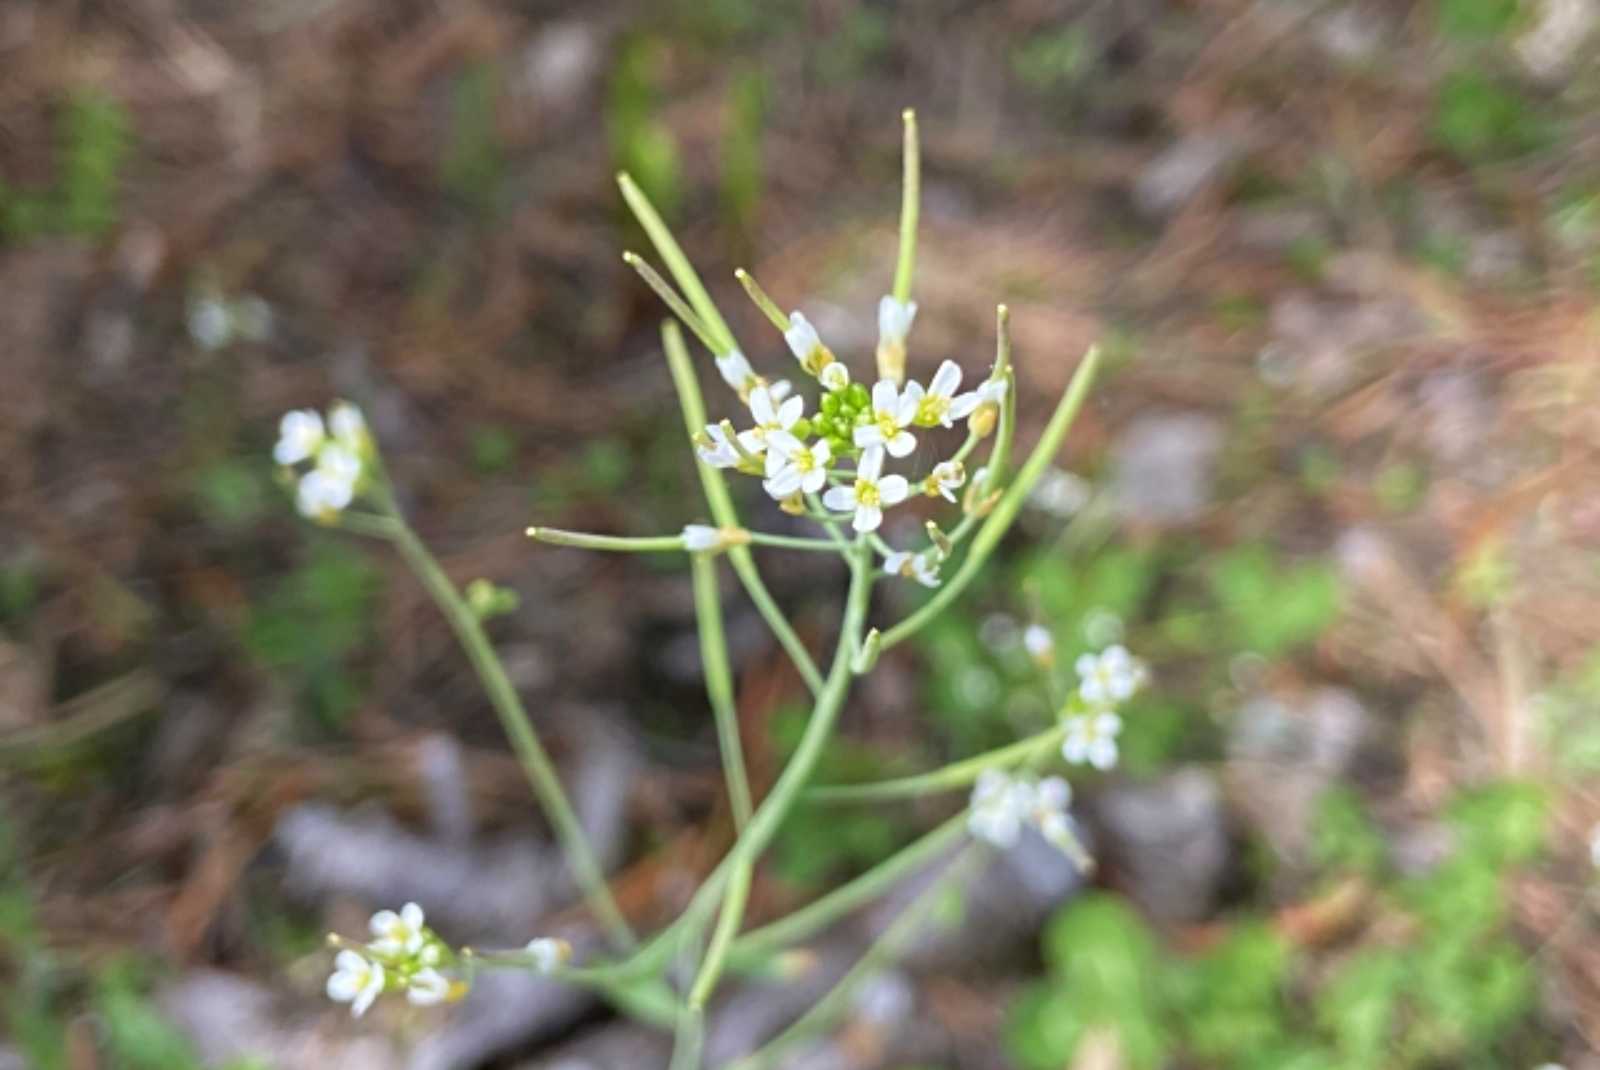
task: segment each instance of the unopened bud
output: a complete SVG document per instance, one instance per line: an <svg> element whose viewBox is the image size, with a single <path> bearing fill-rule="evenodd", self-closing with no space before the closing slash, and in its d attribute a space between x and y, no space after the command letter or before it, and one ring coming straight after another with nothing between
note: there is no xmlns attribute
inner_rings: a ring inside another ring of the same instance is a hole
<svg viewBox="0 0 1600 1070"><path fill-rule="evenodd" d="M778 504L781 510L789 515L798 516L804 515L806 511L806 504L802 494L798 491L781 500Z"/></svg>
<svg viewBox="0 0 1600 1070"><path fill-rule="evenodd" d="M990 402L986 402L978 407L969 417L968 426L971 433L981 439L993 433L997 423L999 410L998 406Z"/></svg>

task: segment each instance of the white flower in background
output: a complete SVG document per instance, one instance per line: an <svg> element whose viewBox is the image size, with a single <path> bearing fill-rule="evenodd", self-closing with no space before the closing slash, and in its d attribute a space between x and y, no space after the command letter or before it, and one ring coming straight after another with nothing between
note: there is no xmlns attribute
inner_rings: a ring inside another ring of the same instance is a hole
<svg viewBox="0 0 1600 1070"><path fill-rule="evenodd" d="M1121 718L1113 713L1104 712L1075 716L1068 719L1066 735L1062 747L1062 756L1071 764L1088 764L1103 771L1112 768L1118 760L1117 738L1122 726Z"/></svg>
<svg viewBox="0 0 1600 1070"><path fill-rule="evenodd" d="M562 940L550 938L536 938L528 943L525 950L531 957L534 968L538 973L547 975L555 972L570 959L572 951L570 944Z"/></svg>
<svg viewBox="0 0 1600 1070"><path fill-rule="evenodd" d="M807 446L784 429L770 433L766 464L767 477L763 486L773 498L782 500L797 492L813 494L821 490L826 483L828 463L831 459L831 447L824 439Z"/></svg>
<svg viewBox="0 0 1600 1070"><path fill-rule="evenodd" d="M990 769L983 772L975 783L970 802L968 826L972 835L997 847L1008 848L1015 846L1024 823L1029 819L1034 803L1034 787L1025 780L1013 778L1003 771Z"/></svg>
<svg viewBox="0 0 1600 1070"><path fill-rule="evenodd" d="M354 486L352 482L337 478L318 468L301 476L297 486L296 497L297 508L302 515L310 519L322 521L330 520L350 504L354 495Z"/></svg>
<svg viewBox="0 0 1600 1070"><path fill-rule="evenodd" d="M312 409L292 410L283 416L280 422L280 434L273 451L274 460L281 465L292 465L312 458L325 440L324 424L320 415Z"/></svg>
<svg viewBox="0 0 1600 1070"><path fill-rule="evenodd" d="M204 349L214 351L227 344L233 335L233 323L229 308L222 300L212 294L192 298L189 302L186 320L188 329L194 341Z"/></svg>
<svg viewBox="0 0 1600 1070"><path fill-rule="evenodd" d="M1147 675L1144 665L1119 644L1109 647L1098 655L1085 653L1076 660L1075 667L1080 679L1079 694L1085 702L1094 707L1113 707L1130 698L1143 684Z"/></svg>
<svg viewBox="0 0 1600 1070"><path fill-rule="evenodd" d="M328 416L328 430L335 441L353 453L358 455L364 451L369 441L367 425L362 413L354 404L344 401L338 401L330 408Z"/></svg>
<svg viewBox="0 0 1600 1070"><path fill-rule="evenodd" d="M765 385L774 404L779 404L788 398L793 390L792 384L787 380L779 380L769 384L757 377L757 385Z"/></svg>
<svg viewBox="0 0 1600 1070"><path fill-rule="evenodd" d="M958 500L953 490L962 486L966 480L964 465L958 461L951 460L938 463L933 468L924 483L925 491L929 496L940 495L953 504Z"/></svg>
<svg viewBox="0 0 1600 1070"><path fill-rule="evenodd" d="M1600 823L1597 823L1592 830L1589 842L1591 861L1595 867L1600 868Z"/></svg>
<svg viewBox="0 0 1600 1070"><path fill-rule="evenodd" d="M876 354L879 376L898 384L904 381L906 350L905 342L913 323L917 309L915 301L903 302L890 295L886 295L880 299L878 310L879 338Z"/></svg>
<svg viewBox="0 0 1600 1070"><path fill-rule="evenodd" d="M896 551L885 556L884 571L888 575L911 579L931 589L939 586L940 581L938 563L933 560L931 552L916 553Z"/></svg>
<svg viewBox="0 0 1600 1070"><path fill-rule="evenodd" d="M406 981L406 995L409 1002L418 1006L426 1006L438 1004L449 998L451 990L450 981L437 970L429 966L421 969L410 975Z"/></svg>
<svg viewBox="0 0 1600 1070"><path fill-rule="evenodd" d="M830 392L838 392L847 388L850 383L850 376L848 370L842 362L834 361L823 368L818 377L821 385Z"/></svg>
<svg viewBox="0 0 1600 1070"><path fill-rule="evenodd" d="M705 525L691 524L685 526L682 532L682 538L685 550L698 553L711 552L719 552L732 546L747 545L750 541L750 533L745 529L738 527L716 527Z"/></svg>
<svg viewBox="0 0 1600 1070"><path fill-rule="evenodd" d="M917 412L918 400L910 386L902 393L891 380L881 379L874 386L871 393L872 411L870 423L855 427L853 434L854 445L861 448L882 447L893 457L902 458L913 452L916 446L915 436L904 429L911 424Z"/></svg>
<svg viewBox="0 0 1600 1070"><path fill-rule="evenodd" d="M342 950L335 960L335 971L326 982L326 993L333 1001L350 1004L352 1015L356 1017L362 1016L385 987L385 972L382 964L368 961L364 956L352 950Z"/></svg>
<svg viewBox="0 0 1600 1070"><path fill-rule="evenodd" d="M864 450L858 463L856 479L852 486L830 488L824 497L824 505L830 510L837 512L854 512L852 527L858 532L873 532L881 525L884 507L893 505L905 500L909 493L909 486L904 477L897 475L881 476L885 450L877 445Z"/></svg>
<svg viewBox="0 0 1600 1070"><path fill-rule="evenodd" d="M1051 776L1042 780L1034 787L1030 818L1043 837L1054 845L1060 846L1074 842L1071 819L1068 810L1072 797L1071 785L1063 778Z"/></svg>
<svg viewBox="0 0 1600 1070"><path fill-rule="evenodd" d="M785 340L794 355L808 374L818 376L835 362L834 354L822 343L816 330L801 312L795 311L790 314L790 326L784 333Z"/></svg>
<svg viewBox="0 0 1600 1070"><path fill-rule="evenodd" d="M787 432L803 417L805 403L803 397L795 396L779 401L773 397L770 386L762 385L752 389L749 398L749 406L756 425L753 429L740 435L740 441L752 454L765 451L772 433Z"/></svg>
<svg viewBox="0 0 1600 1070"><path fill-rule="evenodd" d="M1090 493L1089 485L1081 478L1064 470L1053 468L1043 474L1028 494L1027 503L1042 512L1063 519L1069 518L1075 514L1087 503Z"/></svg>
<svg viewBox="0 0 1600 1070"><path fill-rule="evenodd" d="M1042 625L1035 623L1029 625L1023 632L1023 646L1032 659L1041 666L1048 666L1054 663L1055 653L1055 643L1053 635L1049 629Z"/></svg>
<svg viewBox="0 0 1600 1070"><path fill-rule="evenodd" d="M738 393L741 398L746 397L761 381L741 351L735 349L726 354L714 358L719 373L726 383Z"/></svg>
<svg viewBox="0 0 1600 1070"><path fill-rule="evenodd" d="M416 902L407 902L398 913L390 910L383 910L376 913L369 919L369 929L376 938L369 946L373 953L385 956L415 955L421 951L426 941L424 911Z"/></svg>

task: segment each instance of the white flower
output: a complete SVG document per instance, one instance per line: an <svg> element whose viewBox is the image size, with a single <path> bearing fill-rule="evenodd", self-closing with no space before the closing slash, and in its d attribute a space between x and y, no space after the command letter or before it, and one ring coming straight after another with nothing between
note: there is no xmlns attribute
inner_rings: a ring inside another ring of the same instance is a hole
<svg viewBox="0 0 1600 1070"><path fill-rule="evenodd" d="M1600 823L1597 823L1591 831L1590 842L1590 853L1592 863L1598 868L1600 868Z"/></svg>
<svg viewBox="0 0 1600 1070"><path fill-rule="evenodd" d="M367 425L361 411L353 404L343 401L338 401L330 408L328 418L328 428L334 440L353 453L359 454L366 446L368 439Z"/></svg>
<svg viewBox="0 0 1600 1070"><path fill-rule="evenodd" d="M974 390L952 398L948 406L948 417L943 424L950 427L950 420L965 418L971 416L984 405L998 405L1003 401L1007 388L1007 380L1003 378L988 379ZM959 371L955 380L959 382Z"/></svg>
<svg viewBox="0 0 1600 1070"><path fill-rule="evenodd" d="M967 479L964 465L958 461L950 460L936 464L925 481L925 491L930 496L937 494L953 503L957 501L954 489L963 485Z"/></svg>
<svg viewBox="0 0 1600 1070"><path fill-rule="evenodd" d="M273 451L274 458L279 465L292 465L313 457L324 442L325 436L323 420L315 410L306 409L289 411L280 420L280 434Z"/></svg>
<svg viewBox="0 0 1600 1070"><path fill-rule="evenodd" d="M971 795L968 826L974 836L1002 848L1009 848L1015 845L1034 805L1034 788L1028 781L1013 778L1004 772L991 769L979 775Z"/></svg>
<svg viewBox="0 0 1600 1070"><path fill-rule="evenodd" d="M1028 626L1023 633L1023 645L1028 654L1040 665L1050 665L1054 659L1055 643L1051 631L1042 625L1035 623Z"/></svg>
<svg viewBox="0 0 1600 1070"><path fill-rule="evenodd" d="M701 460L713 467L720 468L738 467L743 459L740 450L724 428L716 424L707 424L703 434L695 436L694 442L697 454Z"/></svg>
<svg viewBox="0 0 1600 1070"><path fill-rule="evenodd" d="M697 524L685 525L681 534L685 550L698 553L711 552L718 552L731 546L746 545L750 542L750 536L747 530L737 527L729 527L721 528Z"/></svg>
<svg viewBox="0 0 1600 1070"><path fill-rule="evenodd" d="M915 580L930 589L939 586L940 581L937 562L933 560L931 552L917 553L896 551L885 556L884 569L886 574Z"/></svg>
<svg viewBox="0 0 1600 1070"><path fill-rule="evenodd" d="M809 447L784 429L769 433L769 449L766 456L766 479L763 486L773 498L781 500L799 491L810 494L820 491L826 483L828 462L832 459L831 448L825 440L819 440Z"/></svg>
<svg viewBox="0 0 1600 1070"><path fill-rule="evenodd" d="M791 351L804 369L813 376L818 376L835 362L834 355L821 341L815 329L801 312L795 311L790 314L790 326L783 334Z"/></svg>
<svg viewBox="0 0 1600 1070"><path fill-rule="evenodd" d="M891 295L885 295L880 300L878 312L880 346L887 342L903 344L912 326L917 310L916 301L902 302Z"/></svg>
<svg viewBox="0 0 1600 1070"><path fill-rule="evenodd" d="M770 396L775 405L780 403L789 397L793 389L792 384L787 380L780 380L767 384L757 376L757 385L766 385Z"/></svg>
<svg viewBox="0 0 1600 1070"><path fill-rule="evenodd" d="M842 362L834 361L823 368L818 377L821 385L830 392L838 392L848 388L850 381L850 376L847 368Z"/></svg>
<svg viewBox="0 0 1600 1070"><path fill-rule="evenodd" d="M1053 815L1065 816L1072 797L1071 785L1061 777L1052 776L1039 781L1033 790L1031 811L1029 815L1034 822L1042 827L1046 820Z"/></svg>
<svg viewBox="0 0 1600 1070"><path fill-rule="evenodd" d="M1145 667L1120 644L1109 647L1099 655L1085 654L1078 658L1075 667L1080 679L1079 694L1085 702L1094 707L1113 707L1130 698L1144 682L1146 677Z"/></svg>
<svg viewBox="0 0 1600 1070"><path fill-rule="evenodd" d="M187 317L187 325L192 338L204 349L213 351L227 344L233 333L232 317L226 305L214 296L209 295L190 300Z"/></svg>
<svg viewBox="0 0 1600 1070"><path fill-rule="evenodd" d="M876 530L882 522L883 508L903 501L909 495L909 486L904 477L897 475L881 476L884 459L884 449L873 445L864 451L858 463L857 476L853 486L829 488L823 500L825 507L836 512L854 511L853 528L858 532L870 532Z"/></svg>
<svg viewBox="0 0 1600 1070"><path fill-rule="evenodd" d="M912 423L918 408L918 400L913 391L914 383L902 393L890 379L880 379L874 386L871 393L872 407L871 422L855 427L853 434L854 445L863 448L883 446L891 456L902 458L914 451L916 444L915 436L904 429Z"/></svg>
<svg viewBox="0 0 1600 1070"><path fill-rule="evenodd" d="M425 921L423 909L414 902L407 902L398 913L385 909L374 914L369 921L369 929L376 938L370 945L370 949L376 954L387 956L414 955L421 951L426 941L424 926Z"/></svg>
<svg viewBox="0 0 1600 1070"><path fill-rule="evenodd" d="M940 365L926 390L915 381L906 384L905 392L916 399L915 423L920 426L930 427L935 426L952 427L952 418L963 418L976 407L976 392L970 392L957 399L954 395L962 379L961 369L953 361L945 360Z"/></svg>
<svg viewBox="0 0 1600 1070"><path fill-rule="evenodd" d="M354 487L353 482L339 478L317 467L300 477L297 488L296 501L299 512L307 518L317 520L328 520L348 506L353 498Z"/></svg>
<svg viewBox="0 0 1600 1070"><path fill-rule="evenodd" d="M1070 763L1077 764L1087 763L1101 770L1108 770L1116 764L1118 756L1117 736L1121 728L1121 719L1115 713L1103 712L1072 717L1068 721L1066 734L1062 747L1063 758Z"/></svg>
<svg viewBox="0 0 1600 1070"><path fill-rule="evenodd" d="M740 434L739 439L751 454L765 451L770 435L776 432L787 432L803 417L805 401L798 395L779 401L772 396L772 387L761 385L753 389L749 396L749 406L756 425L751 431Z"/></svg>
<svg viewBox="0 0 1600 1070"><path fill-rule="evenodd" d="M536 938L528 943L525 950L531 956L535 970L543 975L553 973L570 959L572 951L570 944L562 940L550 938Z"/></svg>
<svg viewBox="0 0 1600 1070"><path fill-rule="evenodd" d="M335 1002L350 1002L352 1015L358 1017L364 1014L385 987L385 973L382 965L368 960L354 950L342 950L335 960L335 971L326 982L326 995Z"/></svg>
<svg viewBox="0 0 1600 1070"><path fill-rule="evenodd" d="M414 1005L422 1006L435 1005L446 1000L450 993L450 982L444 975L430 966L414 972L406 981L406 994L408 1001Z"/></svg>
<svg viewBox="0 0 1600 1070"><path fill-rule="evenodd" d="M720 374L727 384L743 397L760 384L759 378L742 352L735 349L726 354L715 357L715 363Z"/></svg>
<svg viewBox="0 0 1600 1070"><path fill-rule="evenodd" d="M1082 478L1060 469L1050 469L1043 474L1028 494L1028 504L1041 511L1060 518L1069 518L1084 506L1089 499L1090 488Z"/></svg>

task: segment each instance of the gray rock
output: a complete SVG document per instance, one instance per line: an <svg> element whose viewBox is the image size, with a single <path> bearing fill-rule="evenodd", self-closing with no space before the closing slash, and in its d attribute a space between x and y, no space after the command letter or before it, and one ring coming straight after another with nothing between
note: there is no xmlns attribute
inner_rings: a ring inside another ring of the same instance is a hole
<svg viewBox="0 0 1600 1070"><path fill-rule="evenodd" d="M1135 206L1143 214L1155 220L1163 220L1173 215L1199 194L1220 180L1238 156L1240 149L1236 139L1213 132L1197 132L1185 136L1152 159L1135 180L1132 195Z"/></svg>
<svg viewBox="0 0 1600 1070"><path fill-rule="evenodd" d="M1215 418L1199 413L1179 412L1140 417L1124 430L1113 448L1112 497L1116 511L1126 521L1163 525L1180 524L1196 520L1212 500L1216 461L1223 443L1223 427Z"/></svg>
<svg viewBox="0 0 1600 1070"><path fill-rule="evenodd" d="M1108 865L1116 870L1128 891L1153 917L1182 923L1205 918L1212 913L1232 859L1227 817L1221 790L1210 771L1196 767L1181 769L1149 783L1115 783L1093 798L1092 809L1104 841L1103 853Z"/></svg>

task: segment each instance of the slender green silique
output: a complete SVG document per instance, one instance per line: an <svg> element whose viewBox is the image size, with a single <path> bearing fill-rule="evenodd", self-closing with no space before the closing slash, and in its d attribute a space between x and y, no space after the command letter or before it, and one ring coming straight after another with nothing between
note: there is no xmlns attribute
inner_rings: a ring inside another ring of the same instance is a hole
<svg viewBox="0 0 1600 1070"><path fill-rule="evenodd" d="M970 848L961 852L937 879L915 897L834 986L803 1015L760 1049L732 1064L729 1070L766 1070L796 1043L827 1029L846 1013L859 986L879 972L890 962L904 953L911 940L941 900L981 855Z"/></svg>
<svg viewBox="0 0 1600 1070"><path fill-rule="evenodd" d="M699 339L713 353L719 353L720 340L712 334L710 329L675 290L645 261L635 253L624 252L623 260L638 273L642 279L668 307Z"/></svg>
<svg viewBox="0 0 1600 1070"><path fill-rule="evenodd" d="M1099 349L1091 348L1080 364L1036 446L1012 483L976 531L961 565L927 602L883 634L883 646L886 650L909 638L961 596L1013 522L1027 494L1052 461L1083 403L1099 361Z"/></svg>
<svg viewBox="0 0 1600 1070"><path fill-rule="evenodd" d="M911 297L920 201L920 149L915 112L908 108L903 113L903 183L898 255L892 295L901 303L909 302Z"/></svg>
<svg viewBox="0 0 1600 1070"><path fill-rule="evenodd" d="M703 323L715 344L711 347L715 355L722 356L738 348L735 338L710 297L699 277L668 228L646 196L626 173L620 173L617 178L622 195L690 305Z"/></svg>
<svg viewBox="0 0 1600 1070"><path fill-rule="evenodd" d="M886 893L900 881L942 854L965 834L967 811L963 810L862 874L781 919L745 934L736 941L730 953L730 961L737 966L751 965L815 934L846 915Z"/></svg>
<svg viewBox="0 0 1600 1070"><path fill-rule="evenodd" d="M774 326L779 332L787 332L791 326L790 318L766 293L749 272L741 268L735 271L735 277L741 284L752 301Z"/></svg>
<svg viewBox="0 0 1600 1070"><path fill-rule="evenodd" d="M391 538L404 559L446 617L473 666L574 872L574 877L588 905L614 945L625 950L634 946L635 936L612 895L554 767L504 669L478 619L434 557L394 510L394 529Z"/></svg>
<svg viewBox="0 0 1600 1070"><path fill-rule="evenodd" d="M682 535L642 537L629 537L584 533L546 527L528 527L525 533L529 538L545 543L592 550L616 552L683 552L685 548Z"/></svg>
<svg viewBox="0 0 1600 1070"><path fill-rule="evenodd" d="M1047 752L1060 744L1065 734L1065 726L1057 726L1012 744L952 763L927 773L863 784L818 786L807 790L803 801L818 804L846 804L918 797L969 787L988 769L1007 769L1023 763L1037 752Z"/></svg>
<svg viewBox="0 0 1600 1070"><path fill-rule="evenodd" d="M691 558L691 572L704 679L716 726L727 788L736 828L742 830L749 817L752 807L751 794L744 762L731 671L726 643L714 561L708 556L697 554Z"/></svg>
<svg viewBox="0 0 1600 1070"><path fill-rule="evenodd" d="M764 584L747 547L730 547L726 553L730 563L752 601L812 692L819 693L824 683L820 670ZM691 435L706 426L705 408L694 371L680 331L674 323L667 321L662 328L664 350L679 399L686 428ZM721 472L697 459L696 464L708 506L718 526L738 527L738 516Z"/></svg>

